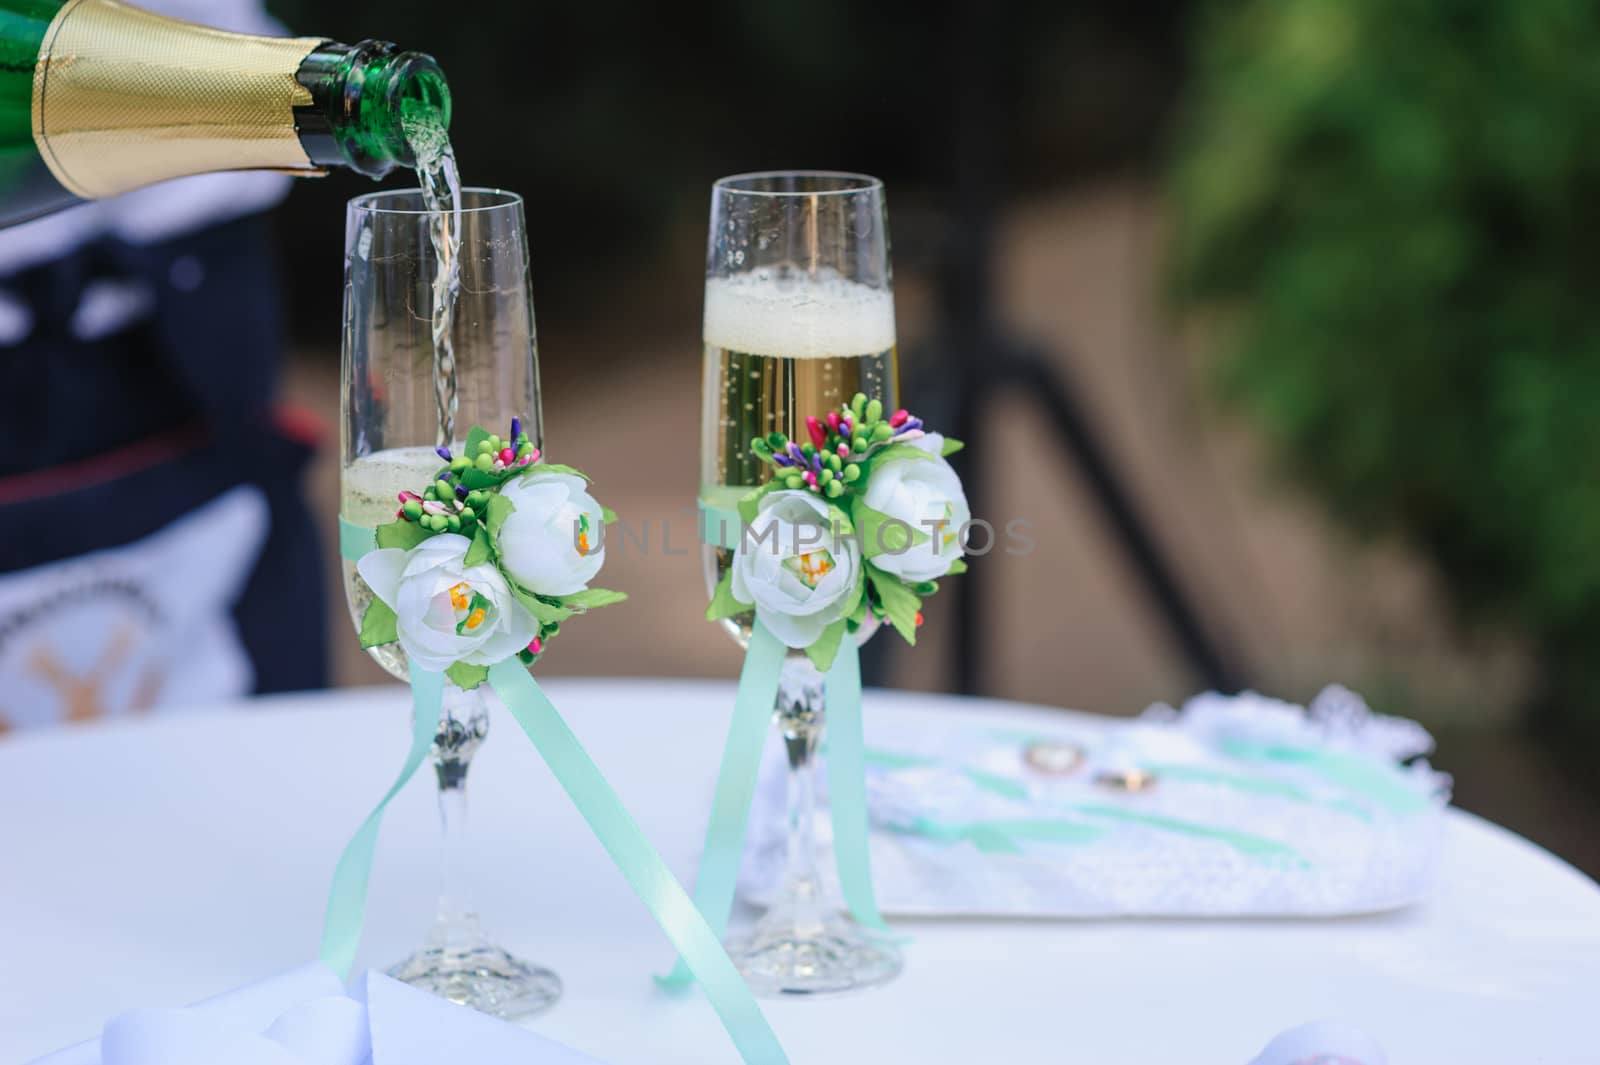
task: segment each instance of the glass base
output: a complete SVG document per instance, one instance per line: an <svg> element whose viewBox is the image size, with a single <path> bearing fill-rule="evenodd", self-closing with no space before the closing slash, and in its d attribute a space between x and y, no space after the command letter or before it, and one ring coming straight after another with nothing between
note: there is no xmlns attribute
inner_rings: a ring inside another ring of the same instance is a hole
<svg viewBox="0 0 1600 1065"><path fill-rule="evenodd" d="M753 992L766 997L837 994L881 985L895 978L901 971L903 959L894 945L871 937L844 915L831 915L818 920L796 921L793 914L770 911L750 930L730 936L725 947Z"/></svg>
<svg viewBox="0 0 1600 1065"><path fill-rule="evenodd" d="M563 989L560 978L552 971L526 963L498 946L483 944L467 949L424 947L391 968L388 975L450 1001L505 1020L526 1019L547 1010L560 998Z"/></svg>

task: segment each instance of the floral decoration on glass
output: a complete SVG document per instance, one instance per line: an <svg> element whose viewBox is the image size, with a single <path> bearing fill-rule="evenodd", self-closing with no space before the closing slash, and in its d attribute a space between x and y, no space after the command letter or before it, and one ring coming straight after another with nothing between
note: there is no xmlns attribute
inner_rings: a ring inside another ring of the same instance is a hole
<svg viewBox="0 0 1600 1065"><path fill-rule="evenodd" d="M966 571L960 534L972 517L960 480L945 457L961 449L962 443L927 430L921 420L902 408L885 417L881 401L857 393L848 406L805 420L809 440L795 441L778 432L751 442L752 452L775 468L770 482L740 498L738 509L743 526L733 562L717 586L706 615L712 621L754 610L757 619L788 647L803 649L819 671L828 671L844 638L874 619L890 624L908 643L915 644L924 599L938 591L937 579Z"/></svg>
<svg viewBox="0 0 1600 1065"><path fill-rule="evenodd" d="M363 648L398 642L417 667L443 672L456 686L469 691L487 680L490 667L515 655L525 664L533 664L571 616L627 599L624 593L588 586L605 562L604 525L617 517L589 494L587 476L572 467L546 463L515 417L505 439L476 426L468 433L462 455L438 447L444 466L421 492L402 491L395 520L375 529L377 548L360 558L356 568L375 596L362 618L360 637Z"/></svg>

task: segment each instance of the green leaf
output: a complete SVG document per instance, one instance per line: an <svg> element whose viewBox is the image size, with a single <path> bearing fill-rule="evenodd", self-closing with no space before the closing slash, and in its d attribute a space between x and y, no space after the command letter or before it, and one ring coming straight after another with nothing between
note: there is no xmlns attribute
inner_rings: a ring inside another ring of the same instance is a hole
<svg viewBox="0 0 1600 1065"><path fill-rule="evenodd" d="M618 520L618 516L616 512L610 508L602 505L602 516L604 524L613 524Z"/></svg>
<svg viewBox="0 0 1600 1065"><path fill-rule="evenodd" d="M526 608L542 626L561 623L576 614L575 610L547 602L514 582L507 580L514 597Z"/></svg>
<svg viewBox="0 0 1600 1065"><path fill-rule="evenodd" d="M958 559L952 562L947 572L947 575L958 575L968 572L968 566L964 559Z"/></svg>
<svg viewBox="0 0 1600 1065"><path fill-rule="evenodd" d="M465 456L469 461L474 461L478 454L479 445L488 439L491 434L481 426L473 426L468 432L461 455Z"/></svg>
<svg viewBox="0 0 1600 1065"><path fill-rule="evenodd" d="M463 560L463 565L468 567L478 565L489 561L493 553L489 535L483 525L473 522L472 542Z"/></svg>
<svg viewBox="0 0 1600 1065"><path fill-rule="evenodd" d="M757 516L761 499L773 491L785 488L779 481L770 481L739 498L737 509L742 522L746 525L752 524Z"/></svg>
<svg viewBox="0 0 1600 1065"><path fill-rule="evenodd" d="M895 519L867 505L862 499L858 498L853 505L856 527L860 530L863 554L869 559L882 554L899 554L930 541L930 536L926 531L913 527L901 520Z"/></svg>
<svg viewBox="0 0 1600 1065"><path fill-rule="evenodd" d="M572 466L540 462L527 467L527 474L551 473L577 476L587 482L593 480L586 474Z"/></svg>
<svg viewBox="0 0 1600 1065"><path fill-rule="evenodd" d="M499 486L506 478L505 471L485 471L472 467L460 474L459 481L470 490L492 489Z"/></svg>
<svg viewBox="0 0 1600 1065"><path fill-rule="evenodd" d="M485 523L487 531L491 537L497 537L500 529L507 518L515 511L515 507L511 500L497 493L491 496L486 504Z"/></svg>
<svg viewBox="0 0 1600 1065"><path fill-rule="evenodd" d="M430 537L432 533L415 522L403 519L396 520L379 526L375 529L375 542L379 548L410 550Z"/></svg>
<svg viewBox="0 0 1600 1065"><path fill-rule="evenodd" d="M874 464L885 461L907 460L916 461L930 461L935 457L930 453L910 444L892 444L869 453L868 459Z"/></svg>
<svg viewBox="0 0 1600 1065"><path fill-rule="evenodd" d="M391 643L397 641L397 616L392 608L379 599L374 598L367 608L363 615L359 636L360 646L364 649Z"/></svg>
<svg viewBox="0 0 1600 1065"><path fill-rule="evenodd" d="M817 639L804 651L816 669L820 672L826 673L833 663L846 631L846 621L842 619L828 626Z"/></svg>
<svg viewBox="0 0 1600 1065"><path fill-rule="evenodd" d="M856 614L865 602L865 574L864 568L858 570L855 581L843 602L843 615L848 618Z"/></svg>
<svg viewBox="0 0 1600 1065"><path fill-rule="evenodd" d="M471 690L477 687L487 679L489 671L489 667L481 665L475 665L462 662L455 662L445 670L445 676L454 684L463 690Z"/></svg>
<svg viewBox="0 0 1600 1065"><path fill-rule="evenodd" d="M560 603L565 607L581 610L595 609L624 601L629 597L624 593L600 588L589 588L570 595L557 597Z"/></svg>
<svg viewBox="0 0 1600 1065"><path fill-rule="evenodd" d="M898 578L869 563L866 568L874 590L889 622L907 642L914 645L916 640L916 616L921 607L920 598Z"/></svg>
<svg viewBox="0 0 1600 1065"><path fill-rule="evenodd" d="M963 449L965 445L962 441L950 437L946 437L943 441L941 452L941 457L945 457L955 453Z"/></svg>
<svg viewBox="0 0 1600 1065"><path fill-rule="evenodd" d="M855 532L855 526L849 514L836 504L829 502L828 507L830 526L830 534L845 537L853 536Z"/></svg>
<svg viewBox="0 0 1600 1065"><path fill-rule="evenodd" d="M739 602L733 595L731 588L732 571L730 570L723 574L715 589L712 600L706 611L706 620L714 621L744 613L753 610L753 604Z"/></svg>

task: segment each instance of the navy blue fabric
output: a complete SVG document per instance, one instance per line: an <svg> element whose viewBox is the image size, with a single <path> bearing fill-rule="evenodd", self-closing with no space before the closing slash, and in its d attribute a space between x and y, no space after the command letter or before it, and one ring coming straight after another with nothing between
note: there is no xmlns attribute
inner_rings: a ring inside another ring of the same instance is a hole
<svg viewBox="0 0 1600 1065"><path fill-rule="evenodd" d="M155 440L183 440L182 450L158 464L99 483L0 504L0 573L135 541L238 484L256 484L265 494L271 513L269 538L234 613L261 692L319 687L327 682L325 595L318 531L301 495L300 479L311 450L274 429L269 410L281 353L280 301L265 219L256 216L148 248L101 240L55 262L0 279L0 288L26 302L34 314L33 332L17 346L0 348L0 386L10 401L0 416L0 478L113 456ZM70 325L85 285L96 280L146 283L154 299L151 313L108 337L86 341L75 338ZM193 290L174 284L174 264L188 259L177 273Z"/></svg>

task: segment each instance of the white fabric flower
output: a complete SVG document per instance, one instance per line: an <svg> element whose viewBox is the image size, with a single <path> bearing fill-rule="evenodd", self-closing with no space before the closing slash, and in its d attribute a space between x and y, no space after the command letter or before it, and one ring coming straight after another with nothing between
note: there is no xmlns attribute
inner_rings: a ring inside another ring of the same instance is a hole
<svg viewBox="0 0 1600 1065"><path fill-rule="evenodd" d="M515 509L497 531L497 546L501 567L528 591L551 596L569 595L584 590L604 563L603 509L588 492L583 478L559 472L541 473L537 471L511 480L499 492Z"/></svg>
<svg viewBox="0 0 1600 1065"><path fill-rule="evenodd" d="M853 537L841 536L835 541L826 503L806 490L774 490L761 498L757 515L740 538L731 569L731 591L737 602L754 603L758 621L790 648L804 648L816 641L825 628L842 618L848 598L860 574L859 546Z"/></svg>
<svg viewBox="0 0 1600 1065"><path fill-rule="evenodd" d="M471 541L464 536L446 533L430 537L411 550L379 549L364 555L357 564L358 572L376 596L396 613L399 642L412 663L427 671L443 671L455 662L492 666L526 647L538 633L538 623L516 599L493 564L463 565Z"/></svg>
<svg viewBox="0 0 1600 1065"><path fill-rule="evenodd" d="M946 574L954 562L964 556L960 533L972 517L958 474L940 454L944 437L934 432L908 443L934 456L930 459L900 458L874 463L862 500L871 508L906 523L913 530L930 538L899 551L884 551L871 558L875 566L902 579L912 582L934 580ZM878 550L879 545L868 543L868 551Z"/></svg>

